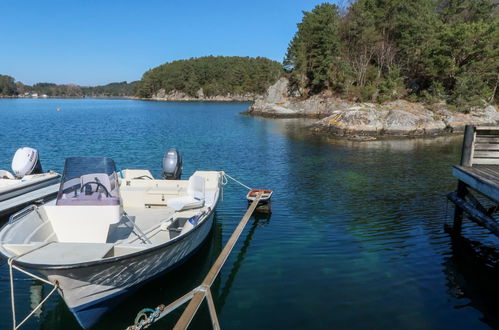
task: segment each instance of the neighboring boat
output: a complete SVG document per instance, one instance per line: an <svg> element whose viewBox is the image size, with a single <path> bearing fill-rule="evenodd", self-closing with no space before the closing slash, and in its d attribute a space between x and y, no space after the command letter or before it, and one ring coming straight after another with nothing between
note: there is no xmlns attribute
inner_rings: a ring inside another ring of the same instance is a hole
<svg viewBox="0 0 499 330"><path fill-rule="evenodd" d="M256 211L264 213L270 213L271 211L271 199L273 192L272 190L264 189L252 189L247 193L246 198L248 202L248 206L255 200L259 193L260 194L262 195L256 209L254 210Z"/></svg>
<svg viewBox="0 0 499 330"><path fill-rule="evenodd" d="M60 294L83 328L88 328L95 324L101 316L125 295L144 283L182 263L197 250L210 232L222 182L222 171L197 171L187 180L155 180L148 170L125 170L117 174L113 160L109 158L78 157L66 159L61 186L56 200L35 208L31 211L13 215L8 223L0 231L0 254L18 267L39 273L44 278L58 285ZM169 150L165 158L181 158ZM164 173L164 177L172 177L171 173Z"/></svg>
<svg viewBox="0 0 499 330"><path fill-rule="evenodd" d="M12 161L12 169L14 173L12 173L6 170L0 170L0 202L19 196L23 194L49 186L57 183L60 177L58 173L51 171L44 173L39 158L39 154L37 150L29 147L24 147L17 150Z"/></svg>

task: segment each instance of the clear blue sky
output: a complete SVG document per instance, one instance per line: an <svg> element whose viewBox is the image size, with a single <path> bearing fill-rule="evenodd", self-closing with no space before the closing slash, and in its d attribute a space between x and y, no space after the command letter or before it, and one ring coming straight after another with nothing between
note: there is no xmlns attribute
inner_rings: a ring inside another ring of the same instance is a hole
<svg viewBox="0 0 499 330"><path fill-rule="evenodd" d="M241 1L237 0L179 1L168 0L158 1L91 1L23 1L1 0L0 5L0 74L7 74L24 83L31 84L38 82L71 83L82 85L95 85L118 81L131 81L140 79L145 71L160 64L174 60L209 55L242 56L264 56L281 62L289 42L296 30L296 24L302 20L302 10L310 10L323 0L281 1L261 0Z"/></svg>

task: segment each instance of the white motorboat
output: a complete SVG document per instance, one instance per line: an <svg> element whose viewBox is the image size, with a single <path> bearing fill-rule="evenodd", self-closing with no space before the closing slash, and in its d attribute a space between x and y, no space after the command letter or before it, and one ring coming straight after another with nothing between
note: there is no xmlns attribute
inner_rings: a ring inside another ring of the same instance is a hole
<svg viewBox="0 0 499 330"><path fill-rule="evenodd" d="M147 281L170 270L183 262L197 250L210 232L222 182L222 171L196 171L188 180L154 179L148 170L125 170L117 174L113 160L109 158L77 157L66 160L61 186L56 200L14 215L0 231L0 254L16 267L39 274L58 287L60 294L83 328L88 328L95 324L103 314L125 295ZM172 160L181 160L168 150ZM175 175L179 174L178 166Z"/></svg>
<svg viewBox="0 0 499 330"><path fill-rule="evenodd" d="M26 193L46 187L57 183L61 175L52 171L47 172L43 172L39 158L39 154L37 150L28 147L24 147L17 150L12 161L12 169L14 173L12 173L6 170L0 170L0 202L8 200Z"/></svg>

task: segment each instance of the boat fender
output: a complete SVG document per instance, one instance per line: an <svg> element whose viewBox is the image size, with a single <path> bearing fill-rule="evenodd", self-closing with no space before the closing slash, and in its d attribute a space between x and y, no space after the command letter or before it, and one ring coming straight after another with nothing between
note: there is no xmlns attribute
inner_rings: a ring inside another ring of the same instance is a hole
<svg viewBox="0 0 499 330"><path fill-rule="evenodd" d="M193 228L198 224L199 216L194 216L188 219L187 219L184 225L180 234L182 234L186 232L191 230Z"/></svg>

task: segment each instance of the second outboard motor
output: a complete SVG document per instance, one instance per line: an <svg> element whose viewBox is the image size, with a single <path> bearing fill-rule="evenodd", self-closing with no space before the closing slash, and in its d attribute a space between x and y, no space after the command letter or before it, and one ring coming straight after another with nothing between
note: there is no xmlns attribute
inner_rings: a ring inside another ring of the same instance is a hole
<svg viewBox="0 0 499 330"><path fill-rule="evenodd" d="M182 159L179 151L174 148L170 148L166 153L163 159L162 166L163 174L163 178L168 180L179 180L181 176L182 168Z"/></svg>
<svg viewBox="0 0 499 330"><path fill-rule="evenodd" d="M26 147L22 147L17 150L13 158L11 166L15 176L18 178L21 178L27 175L34 174L38 174L43 173L42 167L39 158L39 154L37 150L32 148Z"/></svg>

